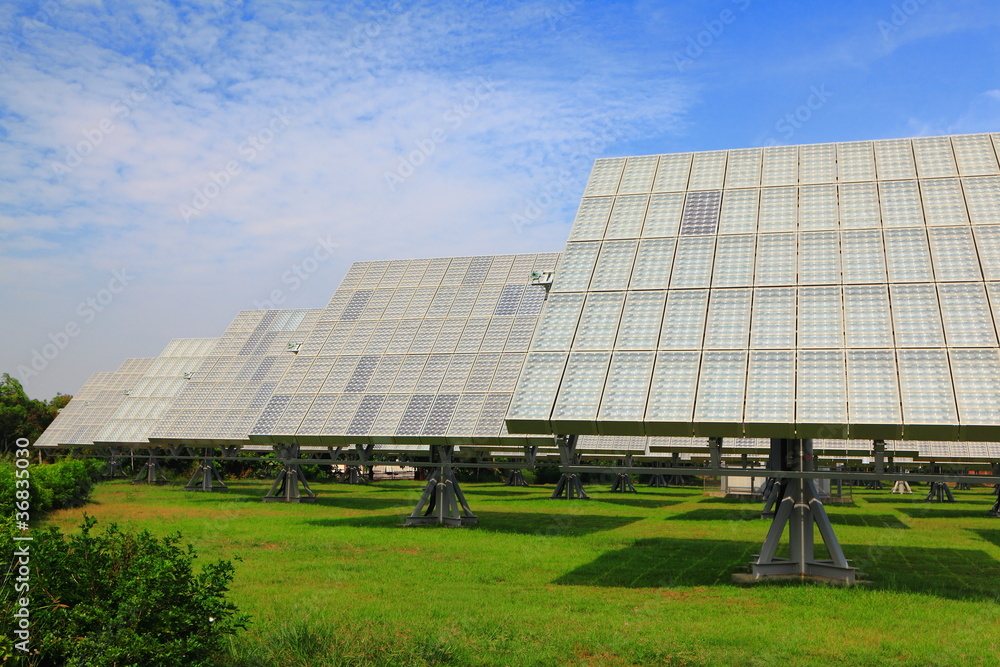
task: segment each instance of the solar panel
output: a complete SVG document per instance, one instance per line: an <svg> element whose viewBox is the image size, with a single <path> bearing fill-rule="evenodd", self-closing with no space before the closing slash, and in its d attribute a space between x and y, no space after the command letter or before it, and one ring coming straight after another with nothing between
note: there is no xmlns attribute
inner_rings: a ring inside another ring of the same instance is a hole
<svg viewBox="0 0 1000 667"><path fill-rule="evenodd" d="M1000 171L995 136L980 134L597 160L506 418L509 431L619 436L786 437L839 439L1000 440ZM656 161L658 171L653 179L635 175Z"/></svg>
<svg viewBox="0 0 1000 667"><path fill-rule="evenodd" d="M35 446L80 445L92 445L100 433L111 420L132 389L137 386L148 369L154 363L155 359L126 359L114 373L95 373L60 413L37 441Z"/></svg>
<svg viewBox="0 0 1000 667"><path fill-rule="evenodd" d="M274 389L258 419L249 431L252 443L296 442L302 444L375 444L387 447L451 444L474 446L517 445L552 442L552 436L508 435L503 421L546 294L543 286L531 284L533 272L552 271L559 255L551 253L355 263ZM605 264L608 283L614 285L616 265L628 260L610 251ZM636 212L622 203L620 229L629 234ZM633 183L650 182L649 166L635 168ZM615 307L604 305L594 317L599 320Z"/></svg>
<svg viewBox="0 0 1000 667"><path fill-rule="evenodd" d="M113 373L100 372L92 374L84 384L73 396L69 403L60 410L56 417L34 444L35 447L54 447L67 442L90 409L95 406Z"/></svg>
<svg viewBox="0 0 1000 667"><path fill-rule="evenodd" d="M116 444L143 445L149 443L148 437L162 415L185 386L188 377L200 367L206 356L216 345L218 339L210 338L171 340L157 358L153 359L146 370L126 392L125 396L108 421L94 437L94 442L100 444Z"/></svg>
<svg viewBox="0 0 1000 667"><path fill-rule="evenodd" d="M148 436L151 442L188 445L212 445L229 446L248 442L247 433L260 416L280 379L296 358L295 352L299 347L315 341L312 330L320 314L320 309L241 311L205 355L203 361L181 384L182 389L165 409Z"/></svg>

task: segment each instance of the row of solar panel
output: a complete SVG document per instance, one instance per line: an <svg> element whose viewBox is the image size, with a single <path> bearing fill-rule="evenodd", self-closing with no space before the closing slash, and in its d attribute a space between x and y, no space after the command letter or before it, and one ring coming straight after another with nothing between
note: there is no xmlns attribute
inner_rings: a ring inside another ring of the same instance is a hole
<svg viewBox="0 0 1000 667"><path fill-rule="evenodd" d="M992 281L1000 280L1000 225L973 228L902 229L881 231L826 232L622 241L598 241L569 244L552 286L553 293L635 290L655 290L770 286Z"/></svg>
<svg viewBox="0 0 1000 667"><path fill-rule="evenodd" d="M724 435L732 437L814 437L967 440L989 440L1000 436L1000 349L835 350L702 350L656 352L539 352L529 354L507 421L513 432L547 420L555 432L648 435Z"/></svg>
<svg viewBox="0 0 1000 667"><path fill-rule="evenodd" d="M534 351L588 350L649 350L774 348L778 349L845 348L996 347L1000 318L1000 283L917 283L911 284L810 287L743 288L552 294L530 348Z"/></svg>
<svg viewBox="0 0 1000 667"><path fill-rule="evenodd" d="M1000 177L856 183L839 185L677 193L583 198L569 238L570 242L604 239L668 238L680 235L773 233L801 231L825 231L1000 224Z"/></svg>
<svg viewBox="0 0 1000 667"><path fill-rule="evenodd" d="M351 290L360 288L377 289L415 288L419 286L505 284L527 284L533 271L550 270L558 257L558 253L528 254L468 257L362 262L354 263L340 285L341 289Z"/></svg>
<svg viewBox="0 0 1000 667"><path fill-rule="evenodd" d="M788 146L622 158L597 159L585 192L585 196L702 190L842 182L989 175L1000 173L997 155L1000 150L1000 134L934 137L798 146Z"/></svg>

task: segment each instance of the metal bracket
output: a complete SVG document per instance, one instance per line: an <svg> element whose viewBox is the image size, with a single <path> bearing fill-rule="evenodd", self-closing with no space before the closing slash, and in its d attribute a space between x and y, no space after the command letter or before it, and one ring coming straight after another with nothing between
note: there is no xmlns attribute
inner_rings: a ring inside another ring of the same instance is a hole
<svg viewBox="0 0 1000 667"><path fill-rule="evenodd" d="M914 494L908 482L904 480L897 480L894 484L890 494Z"/></svg>
<svg viewBox="0 0 1000 667"><path fill-rule="evenodd" d="M947 502L951 503L955 502L954 497L948 484L942 481L934 481L930 483L930 489L925 501L928 502Z"/></svg>
<svg viewBox="0 0 1000 667"><path fill-rule="evenodd" d="M631 493L637 493L629 474L625 473L618 473L610 491L612 492ZM630 454L625 457L625 465L631 467L633 464L633 456Z"/></svg>
<svg viewBox="0 0 1000 667"><path fill-rule="evenodd" d="M452 470L452 460L455 446L449 445L431 445L430 452L432 463L436 458L440 465L430 476L419 500L411 515L405 521L406 526L437 524L455 527L476 524L478 520L471 510Z"/></svg>
<svg viewBox="0 0 1000 667"><path fill-rule="evenodd" d="M123 476L121 471L122 463L120 456L120 450L117 448L109 448L109 456L103 477L107 479L112 480Z"/></svg>
<svg viewBox="0 0 1000 667"><path fill-rule="evenodd" d="M812 480L795 478L781 481L781 499L760 553L751 564L751 580L760 580L772 577L820 577L850 584L856 582L856 570L848 564ZM782 469L812 470L812 440L771 439L772 460L779 459L785 464ZM814 525L818 528L831 560L817 560L814 556ZM779 558L775 556L786 525L789 529L789 558Z"/></svg>
<svg viewBox="0 0 1000 667"><path fill-rule="evenodd" d="M554 499L564 498L569 500L576 499L589 499L589 496L584 489L580 477L576 474L563 471L553 493L549 498ZM570 435L559 438L558 443L561 466L569 466L580 465L580 454L576 451L577 435Z"/></svg>
<svg viewBox="0 0 1000 667"><path fill-rule="evenodd" d="M298 444L289 445L277 444L272 446L277 456L282 459L283 467L267 494L262 498L262 502L316 502L316 496L305 478L297 461L300 449Z"/></svg>
<svg viewBox="0 0 1000 667"><path fill-rule="evenodd" d="M213 456L213 448L204 448L203 453L203 458L185 487L185 491L211 492L217 490L228 490L227 485L223 481L219 472L214 463ZM212 488L214 482L218 483L219 489Z"/></svg>
<svg viewBox="0 0 1000 667"><path fill-rule="evenodd" d="M165 484L169 481L164 475L160 466L158 458L153 449L149 449L147 460L132 483L135 484L145 483L150 484Z"/></svg>
<svg viewBox="0 0 1000 667"><path fill-rule="evenodd" d="M511 469L503 486L525 487L529 486L524 477L521 469Z"/></svg>

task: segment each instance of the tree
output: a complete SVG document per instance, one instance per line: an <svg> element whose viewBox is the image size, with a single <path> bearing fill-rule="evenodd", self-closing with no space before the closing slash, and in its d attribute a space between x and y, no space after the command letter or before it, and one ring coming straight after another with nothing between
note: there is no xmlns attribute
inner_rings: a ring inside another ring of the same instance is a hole
<svg viewBox="0 0 1000 667"><path fill-rule="evenodd" d="M51 423L59 412L70 400L73 396L58 394L48 402L29 398L18 380L5 373L0 378L0 454L7 453L13 449L18 438L26 438L33 443Z"/></svg>

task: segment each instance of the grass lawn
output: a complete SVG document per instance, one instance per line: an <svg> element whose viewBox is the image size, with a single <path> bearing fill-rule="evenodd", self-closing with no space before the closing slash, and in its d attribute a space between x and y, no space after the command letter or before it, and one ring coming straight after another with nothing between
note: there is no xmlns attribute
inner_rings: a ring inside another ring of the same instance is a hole
<svg viewBox="0 0 1000 667"><path fill-rule="evenodd" d="M986 516L994 498L986 487L957 493L954 505L922 503L925 485L906 498L886 491L855 491L854 505L827 507L847 557L874 583L870 588L841 589L814 584L735 586L730 575L758 552L769 524L759 518L759 505L706 497L699 488L640 489L638 494L610 494L608 485L588 485L591 501L549 500L552 487L508 488L496 483L462 485L480 524L472 528L402 528L423 483L394 481L363 487L316 483L317 504L264 504L260 500L270 482L233 482L225 494L188 493L180 485L154 487L102 482L85 508L53 512L45 522L74 532L85 512L106 523L164 534L180 531L205 560L241 557L230 598L254 619L250 630L232 641L233 665L443 664L508 665L883 665L999 665L1000 652L1000 520Z"/></svg>

